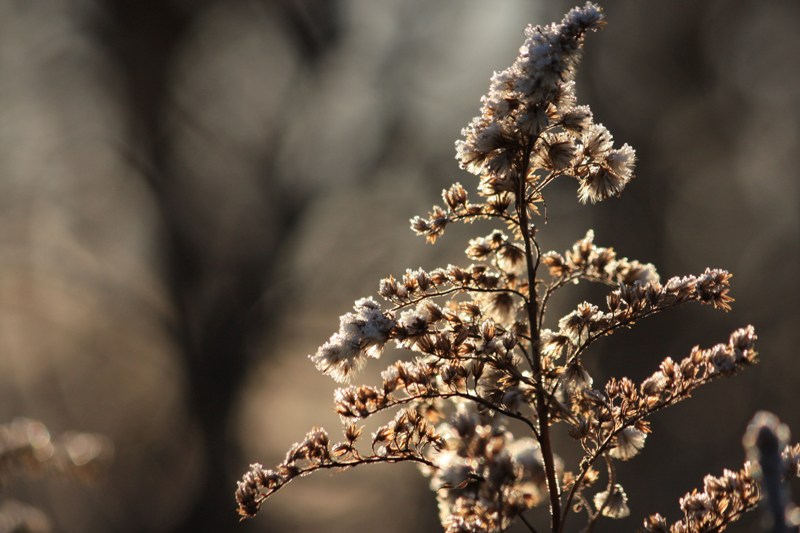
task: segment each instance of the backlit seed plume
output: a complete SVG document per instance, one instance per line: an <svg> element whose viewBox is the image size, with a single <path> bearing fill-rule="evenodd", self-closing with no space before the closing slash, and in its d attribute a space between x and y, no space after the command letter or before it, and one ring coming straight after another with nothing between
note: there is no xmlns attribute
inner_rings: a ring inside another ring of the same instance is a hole
<svg viewBox="0 0 800 533"><path fill-rule="evenodd" d="M462 132L464 139L456 142L457 158L461 167L481 177L481 192L488 195L514 190L520 167L531 164L527 179L536 180L549 173L546 181L561 175L571 176L579 181L579 201L594 203L618 195L633 176L635 152L627 143L618 149L613 148L612 136L603 125L593 124L590 108L575 104L574 81L585 33L601 28L604 23L602 11L595 4L587 3L584 7L571 10L560 23L541 27L528 27L525 32L526 38L513 65L492 75L489 92L482 98L481 112Z"/></svg>
<svg viewBox="0 0 800 533"><path fill-rule="evenodd" d="M549 125L560 101L573 101L573 87L570 83L574 77L585 33L600 28L603 22L603 14L596 5L588 3L582 8L576 8L567 13L560 23L541 27L528 26L525 32L525 40L513 65L502 71L496 72L492 77L489 92L482 99L481 115L475 118L462 132L465 139L456 143L458 159L462 167L478 175L486 173L497 175L499 185L505 174L516 162L517 153L525 139L535 137Z"/></svg>
<svg viewBox="0 0 800 533"><path fill-rule="evenodd" d="M366 357L378 358L382 352L384 346L394 325L394 320L389 316L382 313L379 304L369 297L356 301L354 308L356 312L343 315L340 319L340 329L310 357L320 371L331 376L337 381L342 382L348 380L352 374L361 370L366 363Z"/></svg>
<svg viewBox="0 0 800 533"><path fill-rule="evenodd" d="M627 504L628 498L623 488L619 484L615 484L613 488L596 494L593 501L599 513L605 516L613 518L622 518L626 517L630 514L630 510Z"/></svg>
<svg viewBox="0 0 800 533"><path fill-rule="evenodd" d="M641 451L644 446L647 435L646 433L634 427L627 427L616 435L616 446L608 453L612 457L624 461L626 461L637 455Z"/></svg>

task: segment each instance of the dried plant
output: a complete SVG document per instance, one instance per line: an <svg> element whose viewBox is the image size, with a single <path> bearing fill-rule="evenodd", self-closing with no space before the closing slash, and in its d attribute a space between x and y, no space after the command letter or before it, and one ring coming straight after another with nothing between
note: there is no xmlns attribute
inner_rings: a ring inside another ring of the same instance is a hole
<svg viewBox="0 0 800 533"><path fill-rule="evenodd" d="M459 166L480 177L475 201L458 182L443 192L444 207L434 206L428 216L411 219L412 229L433 244L451 223L490 220L504 228L470 241L465 253L473 265L408 271L399 279L390 276L380 282L379 295L388 303L383 306L371 297L356 301L353 312L341 316L339 330L310 357L321 372L345 383L372 359L378 359L389 340L414 355L389 365L377 386L345 386L335 391L335 409L343 421L344 440L332 444L326 430L315 428L289 450L284 461L271 470L254 463L235 491L240 515L254 517L265 500L295 478L323 469L340 470L373 463L413 462L419 464L438 500L442 525L448 533L502 531L517 517L534 530L522 514L536 505L549 505L552 532L563 532L572 513L586 513L586 529L591 531L599 517L620 518L628 516L627 496L615 473L615 461L628 461L641 451L650 432L649 415L688 398L695 389L721 376L730 376L756 362L755 330L750 326L735 330L725 342L706 348L696 347L679 362L667 357L641 384L619 377L598 388L582 363L588 348L597 340L655 314L692 301L726 311L730 310L730 273L717 269L661 281L654 266L618 256L612 248L597 246L591 230L564 253L541 251L537 237L547 186L555 180L576 180L578 201L592 204L618 195L633 177L635 151L626 144L615 147L610 131L594 120L589 107L576 104L574 78L585 35L605 25L602 10L591 2L568 12L559 24L528 28L515 64L493 76L479 115L466 127L456 146ZM704 493L693 492L680 501L687 519L670 527L658 514L645 520L645 531L720 531L761 498L758 484L747 465L742 470L707 479ZM604 307L582 302L550 329L545 327L550 298L567 284L592 281L610 287ZM566 465L553 448L551 428L562 423L583 452L577 465ZM395 418L364 438L362 420L391 409ZM784 452L798 473L797 447Z"/></svg>
<svg viewBox="0 0 800 533"><path fill-rule="evenodd" d="M15 475L49 475L87 482L95 481L107 468L111 458L113 447L107 438L94 434L74 432L67 432L53 439L46 426L40 422L24 418L18 418L8 424L0 425L0 484L4 484ZM39 510L16 501L8 499L0 502L0 533L20 532L43 533L51 530L50 522L45 514Z"/></svg>

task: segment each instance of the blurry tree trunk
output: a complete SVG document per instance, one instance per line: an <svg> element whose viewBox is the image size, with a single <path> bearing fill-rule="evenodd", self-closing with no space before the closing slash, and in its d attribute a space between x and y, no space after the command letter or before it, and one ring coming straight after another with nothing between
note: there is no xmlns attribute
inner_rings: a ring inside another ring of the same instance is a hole
<svg viewBox="0 0 800 533"><path fill-rule="evenodd" d="M186 190L193 182L174 176L173 145L169 120L193 120L181 115L171 85L175 59L198 16L213 2L182 3L159 0L130 1L110 0L105 3L106 17L98 28L99 39L119 66L129 107L130 157L150 186L161 218L162 271L174 312L173 322L168 326L181 350L190 389L190 406L200 430L204 450L202 480L197 497L177 531L223 531L236 522L232 493L235 482L230 474L237 452L228 425L254 341L270 334L269 326L276 323L275 305L265 306L261 301L304 204L303 197L282 189L269 175L272 146L262 147L260 191L264 194L256 203L272 213L273 228L239 228L241 253L221 271L213 266L215 252L196 226L203 213L196 194ZM310 2L283 2L269 12L283 16L297 38L294 45L310 60L324 51L325 41L335 36L333 18L325 16L333 10L332 2L322 3L325 9L310 10ZM266 232L270 238L253 240L247 238ZM214 203L212 199L199 197L199 201Z"/></svg>

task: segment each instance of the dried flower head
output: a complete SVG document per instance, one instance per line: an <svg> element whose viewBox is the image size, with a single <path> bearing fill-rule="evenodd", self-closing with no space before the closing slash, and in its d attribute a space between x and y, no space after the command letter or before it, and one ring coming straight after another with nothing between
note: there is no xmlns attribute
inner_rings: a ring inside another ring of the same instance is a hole
<svg viewBox="0 0 800 533"><path fill-rule="evenodd" d="M355 312L343 315L340 319L340 329L310 357L320 371L331 376L337 381L342 382L348 380L352 374L361 370L366 363L367 357L379 358L384 346L394 325L394 320L381 312L380 305L371 298L364 298L356 302L354 308Z"/></svg>
<svg viewBox="0 0 800 533"><path fill-rule="evenodd" d="M630 514L630 510L627 504L628 498L623 489L619 484L615 484L611 489L596 494L593 500L599 514L612 518L622 518L626 517Z"/></svg>

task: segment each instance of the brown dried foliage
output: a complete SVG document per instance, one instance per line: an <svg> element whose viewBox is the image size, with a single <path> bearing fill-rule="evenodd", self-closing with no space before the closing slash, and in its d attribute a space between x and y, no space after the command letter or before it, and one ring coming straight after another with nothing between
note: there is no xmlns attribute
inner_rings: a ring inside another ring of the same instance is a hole
<svg viewBox="0 0 800 533"><path fill-rule="evenodd" d="M616 479L614 462L630 460L644 448L653 413L690 397L694 390L718 377L732 375L756 362L755 333L751 325L734 331L726 342L707 348L696 347L682 360L664 359L651 376L639 383L622 376L597 387L581 363L595 341L651 316L692 301L729 312L731 274L718 268L661 282L654 265L618 257L613 248L596 246L592 230L564 253L540 250L532 218L538 215L546 186L556 179L576 179L579 201L593 203L618 195L633 176L634 152L627 144L615 149L610 132L594 122L588 107L576 105L573 79L585 33L603 26L602 11L590 3L569 12L560 24L526 30L526 41L514 66L495 74L479 115L464 130L456 149L461 167L479 176L477 201L458 182L443 192L444 207L434 206L428 216L412 218L411 229L433 244L451 223L497 220L504 228L470 240L466 252L473 265L408 270L398 278L389 276L380 282L378 293L388 304L385 309L373 299L357 300L353 312L342 316L339 329L311 358L319 370L345 383L372 358L378 358L389 341L412 355L389 366L376 386L345 386L335 392L335 409L344 423L344 440L331 445L326 432L316 428L290 449L284 461L271 470L254 463L235 491L240 515L252 518L267 498L294 479L321 469L344 469L377 462L416 462L429 480L439 502L441 523L448 533L502 530L534 505L549 505L552 531L564 531L572 509L586 513L589 530L600 517L621 518L628 515L627 495ZM747 468L706 480L705 491L688 495L680 502L687 519L670 527L657 514L646 520L647 531L705 531L722 527L756 504L761 495ZM592 281L611 287L603 307L585 301L558 321L555 329L545 328L549 299L567 284ZM577 465L565 466L552 447L550 427L564 423L584 456ZM396 417L365 439L360 421L387 410L396 410ZM605 487L590 495L602 477L597 466L602 460L608 472ZM511 432L511 423L525 431Z"/></svg>
<svg viewBox="0 0 800 533"><path fill-rule="evenodd" d="M107 470L113 454L113 446L107 438L94 434L74 432L66 432L53 438L44 423L24 418L18 418L8 424L0 425L0 485L15 476L55 476L83 482L94 482ZM4 499L0 504L0 530L38 533L51 531L51 527L46 515L39 510L11 499Z"/></svg>

